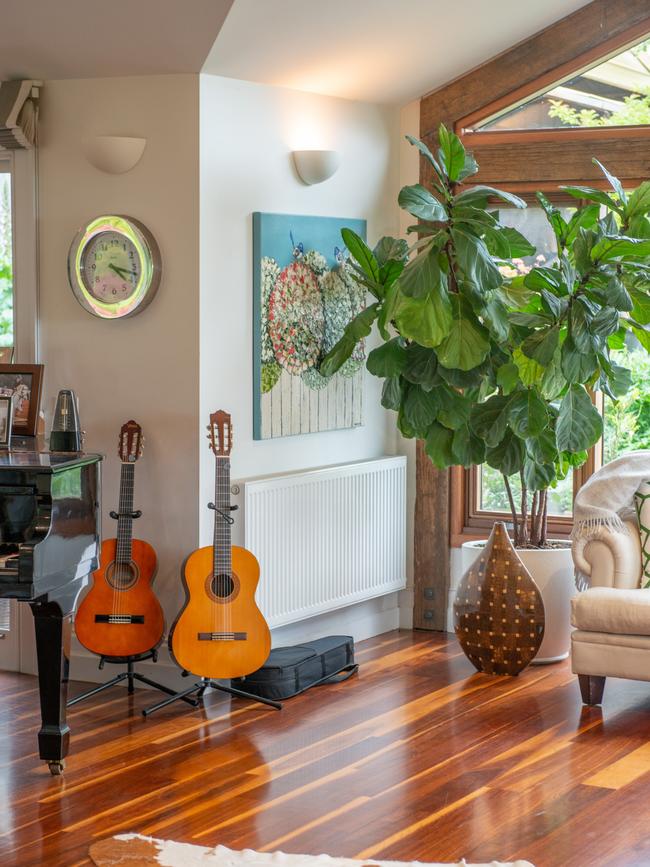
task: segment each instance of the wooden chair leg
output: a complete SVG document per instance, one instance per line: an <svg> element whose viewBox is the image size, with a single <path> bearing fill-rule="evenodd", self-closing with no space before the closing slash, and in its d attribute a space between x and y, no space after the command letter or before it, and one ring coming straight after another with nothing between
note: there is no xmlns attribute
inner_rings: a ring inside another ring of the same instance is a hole
<svg viewBox="0 0 650 867"><path fill-rule="evenodd" d="M580 674L578 676L581 694L583 703L592 706L601 704L606 680L605 676L593 676Z"/></svg>

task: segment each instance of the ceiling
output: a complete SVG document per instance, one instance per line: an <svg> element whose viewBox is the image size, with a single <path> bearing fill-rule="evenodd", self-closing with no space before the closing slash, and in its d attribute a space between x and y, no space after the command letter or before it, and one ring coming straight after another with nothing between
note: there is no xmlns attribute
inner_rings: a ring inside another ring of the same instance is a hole
<svg viewBox="0 0 650 867"><path fill-rule="evenodd" d="M433 0L166 0L0 0L0 79L15 78L56 79L203 72L377 103L402 104L439 86L589 2L581 0Z"/></svg>
<svg viewBox="0 0 650 867"><path fill-rule="evenodd" d="M585 0L461 0L449 3L445 0L236 0L205 63L203 72L371 102L401 104L420 96L490 58L589 2Z"/></svg>
<svg viewBox="0 0 650 867"><path fill-rule="evenodd" d="M21 78L46 79L110 77L116 76L199 72L232 4L232 0L109 0L0 0L0 79Z"/></svg>

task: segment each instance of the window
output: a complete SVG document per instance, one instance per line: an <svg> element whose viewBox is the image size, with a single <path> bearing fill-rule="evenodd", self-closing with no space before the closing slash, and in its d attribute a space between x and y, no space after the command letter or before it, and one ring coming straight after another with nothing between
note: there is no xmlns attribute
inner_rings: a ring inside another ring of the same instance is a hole
<svg viewBox="0 0 650 867"><path fill-rule="evenodd" d="M542 94L510 110L503 111L490 119L475 125L474 131L519 130L645 125L650 124L650 40L644 40L635 46L617 54L570 79L554 86Z"/></svg>
<svg viewBox="0 0 650 867"><path fill-rule="evenodd" d="M7 161L0 160L0 347L8 347L13 346L13 252L12 209L12 195L10 165Z"/></svg>

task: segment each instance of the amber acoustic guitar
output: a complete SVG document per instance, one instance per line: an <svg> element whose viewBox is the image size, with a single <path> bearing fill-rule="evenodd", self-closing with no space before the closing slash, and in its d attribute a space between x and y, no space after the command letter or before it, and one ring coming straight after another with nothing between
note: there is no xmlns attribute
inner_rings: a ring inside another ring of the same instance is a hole
<svg viewBox="0 0 650 867"><path fill-rule="evenodd" d="M161 642L165 627L162 609L151 587L157 566L156 552L148 542L132 538L133 519L141 514L133 510L134 479L135 463L142 453L143 439L140 426L132 419L121 427L118 453L121 463L119 511L110 515L118 520L117 537L102 541L100 567L93 575L93 586L81 603L75 618L75 632L82 645L92 652L107 657L127 657L138 656L156 648Z"/></svg>
<svg viewBox="0 0 650 867"><path fill-rule="evenodd" d="M195 550L185 562L183 576L186 593L186 603L172 629L170 637L170 650L178 665L187 671L204 678L219 679L242 677L258 669L267 660L271 645L269 628L255 602L255 592L259 578L259 563L247 549L231 545L230 457L232 445L231 415L219 410L210 416L208 440L216 459L214 503L209 504L214 511L214 530L213 545Z"/></svg>

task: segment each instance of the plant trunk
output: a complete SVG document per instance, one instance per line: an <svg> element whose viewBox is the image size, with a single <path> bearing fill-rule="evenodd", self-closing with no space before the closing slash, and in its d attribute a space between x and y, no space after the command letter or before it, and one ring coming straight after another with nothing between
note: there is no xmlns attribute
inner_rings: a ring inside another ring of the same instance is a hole
<svg viewBox="0 0 650 867"><path fill-rule="evenodd" d="M522 472L521 477L521 499L520 508L517 509L508 476L503 475L504 484L507 495L511 513L513 530L513 540L515 547L545 547L547 538L548 508L548 490L534 491L529 512L529 492L525 486Z"/></svg>

